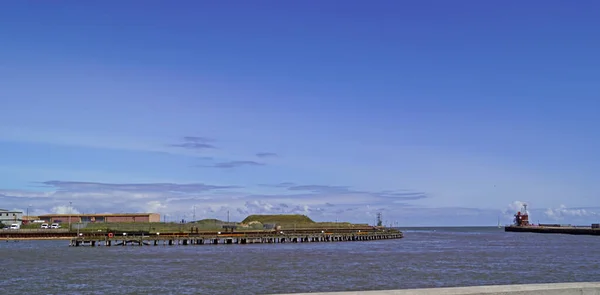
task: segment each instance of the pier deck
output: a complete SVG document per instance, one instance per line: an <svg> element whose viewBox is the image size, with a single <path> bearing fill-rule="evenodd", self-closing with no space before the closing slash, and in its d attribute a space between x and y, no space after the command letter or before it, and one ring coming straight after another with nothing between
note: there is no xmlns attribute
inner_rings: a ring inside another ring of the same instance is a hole
<svg viewBox="0 0 600 295"><path fill-rule="evenodd" d="M505 229L506 232L520 232L541 233L560 234L583 235L600 235L600 228L584 227L560 227L538 226L506 226Z"/></svg>
<svg viewBox="0 0 600 295"><path fill-rule="evenodd" d="M177 234L158 234L134 236L122 235L116 236L100 235L79 236L70 240L69 246L124 246L128 245L139 246L157 246L162 245L167 246L180 245L233 244L296 243L325 242L337 242L366 241L403 238L403 234L400 231L391 230L387 231L342 233L329 232L313 233L254 233L250 234L246 233Z"/></svg>

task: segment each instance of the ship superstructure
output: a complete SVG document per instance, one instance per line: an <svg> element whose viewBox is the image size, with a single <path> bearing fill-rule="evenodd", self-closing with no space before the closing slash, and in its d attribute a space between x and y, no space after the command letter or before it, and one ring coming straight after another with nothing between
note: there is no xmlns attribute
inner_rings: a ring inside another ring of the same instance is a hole
<svg viewBox="0 0 600 295"><path fill-rule="evenodd" d="M522 212L520 211L515 214L514 225L517 226L530 226L529 219L529 217L527 209L527 204L523 204Z"/></svg>

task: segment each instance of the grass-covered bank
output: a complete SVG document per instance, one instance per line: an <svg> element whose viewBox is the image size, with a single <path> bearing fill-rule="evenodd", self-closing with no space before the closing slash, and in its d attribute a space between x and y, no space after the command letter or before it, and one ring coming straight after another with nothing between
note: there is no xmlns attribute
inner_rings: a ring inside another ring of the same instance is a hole
<svg viewBox="0 0 600 295"><path fill-rule="evenodd" d="M262 230L271 230L278 228L282 230L305 229L363 228L370 226L366 224L353 224L346 222L316 222L304 215L250 215L241 222L232 222L228 223L217 219L206 219L194 221L186 223L166 222L142 223L125 222L117 223L86 223L82 224L76 223L71 224L72 231L86 232L127 231L136 232L140 231L153 233L157 232L172 233L188 233L194 231L224 231L224 226L228 225L236 227L235 231ZM41 224L30 224L28 225L23 225L21 229L39 229ZM61 223L62 229L69 229L69 223Z"/></svg>

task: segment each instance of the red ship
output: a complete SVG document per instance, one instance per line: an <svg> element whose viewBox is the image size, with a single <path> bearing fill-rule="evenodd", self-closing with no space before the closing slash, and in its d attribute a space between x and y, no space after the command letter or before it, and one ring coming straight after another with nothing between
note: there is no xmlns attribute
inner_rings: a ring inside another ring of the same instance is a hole
<svg viewBox="0 0 600 295"><path fill-rule="evenodd" d="M515 214L514 225L517 226L530 226L528 213L527 212L527 204L523 204L523 213L520 211Z"/></svg>

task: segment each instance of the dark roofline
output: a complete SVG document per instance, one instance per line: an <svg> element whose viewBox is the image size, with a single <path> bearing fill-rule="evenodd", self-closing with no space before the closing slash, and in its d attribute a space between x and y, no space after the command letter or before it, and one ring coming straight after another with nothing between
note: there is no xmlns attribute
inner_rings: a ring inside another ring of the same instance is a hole
<svg viewBox="0 0 600 295"><path fill-rule="evenodd" d="M104 214L101 213L97 214L47 214L37 216L39 217L70 217L68 216L75 217L102 217L131 216L142 216L159 215L159 213L106 213Z"/></svg>
<svg viewBox="0 0 600 295"><path fill-rule="evenodd" d="M23 211L13 210L0 209L0 211L4 212L15 213L23 213Z"/></svg>

